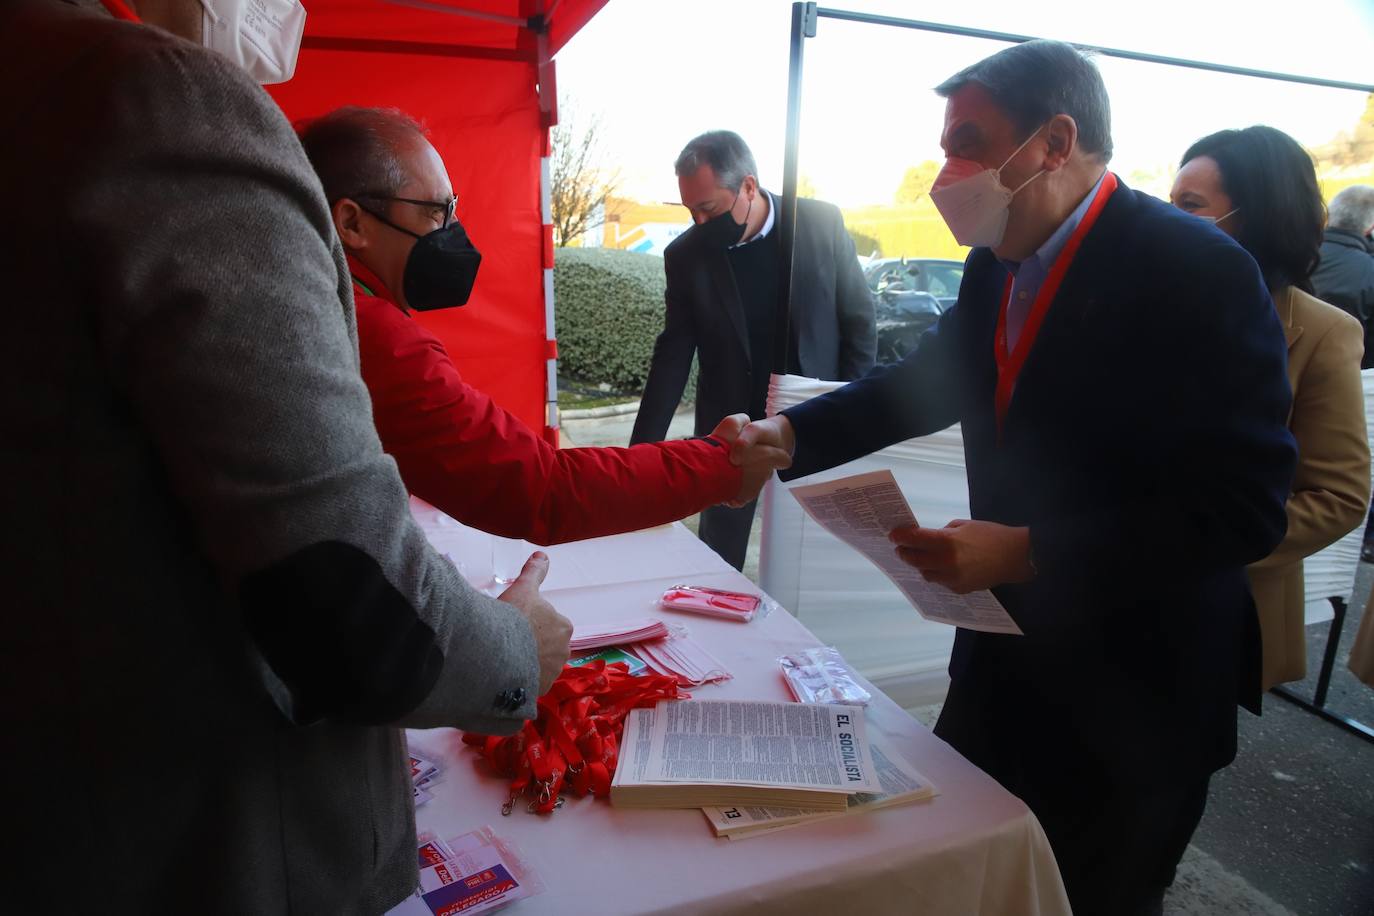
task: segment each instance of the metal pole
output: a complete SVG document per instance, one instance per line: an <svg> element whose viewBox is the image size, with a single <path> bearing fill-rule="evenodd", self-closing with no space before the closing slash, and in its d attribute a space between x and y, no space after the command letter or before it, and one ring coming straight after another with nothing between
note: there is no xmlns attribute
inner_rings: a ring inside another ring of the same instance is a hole
<svg viewBox="0 0 1374 916"><path fill-rule="evenodd" d="M1333 597L1329 599L1333 609L1333 619L1328 631L1328 636L1314 696L1314 704L1319 707L1325 707L1338 647L1346 615L1347 603L1343 598Z"/></svg>
<svg viewBox="0 0 1374 916"><path fill-rule="evenodd" d="M815 2L793 2L792 9L787 119L783 187L778 223L780 239L779 292L773 339L772 372L785 375L790 369L790 306L795 244L803 58L805 38L815 36L816 6Z"/></svg>
<svg viewBox="0 0 1374 916"><path fill-rule="evenodd" d="M1333 80L1227 65L1069 42L1080 48L1111 57L1263 79L1364 92L1374 92L1374 84L1370 84ZM881 25L1013 43L1023 43L1037 38L1030 36L957 26L828 8L818 8L815 14L819 17L870 24ZM814 26L811 33L814 38Z"/></svg>

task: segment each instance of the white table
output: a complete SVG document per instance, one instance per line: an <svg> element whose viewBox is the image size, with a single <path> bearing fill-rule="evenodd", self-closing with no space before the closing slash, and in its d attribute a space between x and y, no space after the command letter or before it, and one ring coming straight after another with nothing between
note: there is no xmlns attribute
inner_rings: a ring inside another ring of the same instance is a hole
<svg viewBox="0 0 1374 916"><path fill-rule="evenodd" d="M548 887L543 895L513 904L512 913L598 914L805 913L914 913L1007 916L1070 912L1053 854L1037 820L1024 805L876 690L868 712L868 728L880 730L941 792L935 799L914 805L843 817L740 841L715 838L699 810L618 810L602 799L571 799L551 816L528 814L520 807L508 818L500 814L507 781L489 772L477 753L461 744L460 733L447 729L410 732L413 747L443 763L445 775L432 800L417 811L418 827L446 838L487 825L516 843ZM691 635L729 667L734 679L692 691L699 698L789 699L775 660L780 654L818 645L811 633L782 609L745 624L661 610L655 601L665 588L683 581L757 593L759 589L717 557L680 524L546 549L553 563L545 595L575 623L658 616L687 626ZM437 548L463 563L465 574L479 583L490 576L486 536L463 527L417 500L414 513Z"/></svg>

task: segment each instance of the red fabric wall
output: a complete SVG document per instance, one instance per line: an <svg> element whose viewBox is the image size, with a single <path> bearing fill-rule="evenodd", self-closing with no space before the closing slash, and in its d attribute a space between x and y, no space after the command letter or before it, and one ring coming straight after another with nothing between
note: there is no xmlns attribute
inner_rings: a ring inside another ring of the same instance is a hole
<svg viewBox="0 0 1374 916"><path fill-rule="evenodd" d="M462 374L537 431L545 427L545 317L542 286L543 246L539 192L542 128L536 90L536 67L532 62L443 56L307 49L303 50L292 81L268 88L292 120L317 116L344 104L397 107L422 120L445 163L459 199L458 215L484 257L472 296L467 306L422 314L419 319L442 339Z"/></svg>

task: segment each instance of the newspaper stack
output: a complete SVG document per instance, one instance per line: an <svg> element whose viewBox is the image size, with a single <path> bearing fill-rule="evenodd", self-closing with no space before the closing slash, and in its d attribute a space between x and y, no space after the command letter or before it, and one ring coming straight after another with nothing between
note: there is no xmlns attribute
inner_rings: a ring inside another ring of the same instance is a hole
<svg viewBox="0 0 1374 916"><path fill-rule="evenodd" d="M576 627L570 641L570 651L577 654L593 649L664 638L669 635L669 629L663 621L655 618L644 618L636 620L602 624L584 624Z"/></svg>
<svg viewBox="0 0 1374 916"><path fill-rule="evenodd" d="M733 700L677 700L631 711L627 717L611 792L612 804L619 807L684 808L747 806L777 806L844 812L851 794L882 792L867 736L863 709L850 706Z"/></svg>
<svg viewBox="0 0 1374 916"><path fill-rule="evenodd" d="M859 793L848 797L847 809L842 812L808 809L756 806L707 807L702 809L715 835L735 840L758 836L820 820L913 803L931 798L938 793L936 788L909 764L907 760L879 736L874 735L870 747L881 789L878 793Z"/></svg>
<svg viewBox="0 0 1374 916"><path fill-rule="evenodd" d="M441 779L442 772L439 765L410 751L408 757L414 793L414 803L417 808L429 801L433 796L428 790Z"/></svg>

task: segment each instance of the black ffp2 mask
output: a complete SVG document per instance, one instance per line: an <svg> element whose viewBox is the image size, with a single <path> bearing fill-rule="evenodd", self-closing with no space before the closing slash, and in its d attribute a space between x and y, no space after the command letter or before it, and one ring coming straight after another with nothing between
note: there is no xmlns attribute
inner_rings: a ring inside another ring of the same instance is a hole
<svg viewBox="0 0 1374 916"><path fill-rule="evenodd" d="M460 306L469 300L482 256L470 240L461 224L455 221L450 226L419 236L408 257L403 277L404 294L408 305L415 310L425 311Z"/></svg>
<svg viewBox="0 0 1374 916"><path fill-rule="evenodd" d="M747 228L749 214L752 208L752 198L743 223L736 222L733 216L733 208L738 199L738 193L730 208L699 225L699 230L705 237L709 245L724 249L732 247L741 241Z"/></svg>
<svg viewBox="0 0 1374 916"><path fill-rule="evenodd" d="M408 257L403 276L403 294L409 307L419 311L428 311L464 305L469 299L481 260L480 253L471 242L462 226L456 219L447 226L422 235L398 225L378 212L362 208L384 225L417 239Z"/></svg>

